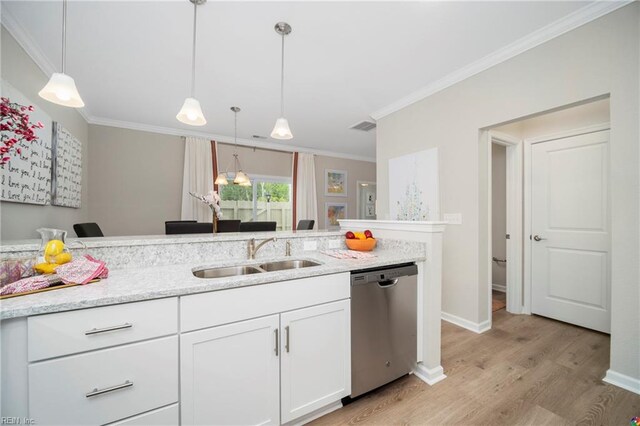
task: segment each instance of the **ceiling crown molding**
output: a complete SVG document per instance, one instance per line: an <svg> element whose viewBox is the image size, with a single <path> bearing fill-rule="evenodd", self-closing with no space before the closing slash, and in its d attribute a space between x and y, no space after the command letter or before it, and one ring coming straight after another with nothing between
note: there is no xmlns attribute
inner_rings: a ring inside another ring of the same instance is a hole
<svg viewBox="0 0 640 426"><path fill-rule="evenodd" d="M88 122L89 124L128 129L146 132L184 137L188 136L197 137L214 140L221 143L234 144L234 137L204 132L143 124L131 122L96 117L92 117ZM301 152L324 156L376 163L375 158L351 154L319 150L288 144L282 144L266 141L238 138L237 144L243 146L268 149L286 152Z"/></svg>
<svg viewBox="0 0 640 426"><path fill-rule="evenodd" d="M8 12L6 8L3 8L0 14L1 24L11 35L44 74L47 79L55 72L59 72L53 63L51 63L29 34L19 22ZM86 105L84 108L74 108L87 122L90 122L91 115Z"/></svg>
<svg viewBox="0 0 640 426"><path fill-rule="evenodd" d="M378 120L445 89L533 48L614 11L634 1L635 0L598 0L502 48L464 67L457 70L434 82L370 114L374 120Z"/></svg>

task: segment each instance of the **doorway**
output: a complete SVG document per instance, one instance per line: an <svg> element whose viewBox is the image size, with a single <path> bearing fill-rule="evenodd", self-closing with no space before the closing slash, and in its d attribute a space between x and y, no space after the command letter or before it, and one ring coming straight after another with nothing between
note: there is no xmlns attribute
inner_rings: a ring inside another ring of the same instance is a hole
<svg viewBox="0 0 640 426"><path fill-rule="evenodd" d="M362 181L357 181L357 219L364 220L375 220L377 216L376 210L377 194L377 187L376 182Z"/></svg>
<svg viewBox="0 0 640 426"><path fill-rule="evenodd" d="M491 236L492 242L492 300L492 311L493 313L506 308L507 278L507 273L509 266L507 263L507 238L509 238L506 221L507 217L506 200L506 184L507 180L506 171L506 158L507 146L496 143L491 143L492 167L492 232Z"/></svg>

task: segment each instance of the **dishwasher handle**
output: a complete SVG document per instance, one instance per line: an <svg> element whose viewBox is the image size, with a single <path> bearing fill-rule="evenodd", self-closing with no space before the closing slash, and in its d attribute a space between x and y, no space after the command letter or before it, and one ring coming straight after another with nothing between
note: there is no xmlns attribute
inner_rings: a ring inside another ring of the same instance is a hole
<svg viewBox="0 0 640 426"><path fill-rule="evenodd" d="M377 283L380 288L389 288L393 287L398 284L399 278L395 278L397 279L391 279L382 281L378 281Z"/></svg>

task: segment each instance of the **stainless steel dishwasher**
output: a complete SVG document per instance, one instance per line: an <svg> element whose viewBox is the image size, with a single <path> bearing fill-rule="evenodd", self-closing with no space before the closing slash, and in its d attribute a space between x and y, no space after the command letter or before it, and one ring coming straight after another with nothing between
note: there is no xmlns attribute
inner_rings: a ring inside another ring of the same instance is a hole
<svg viewBox="0 0 640 426"><path fill-rule="evenodd" d="M404 264L382 268L356 271L351 274L351 360L352 388L351 397L353 398L392 381L412 371L415 366L417 358L417 266L413 264Z"/></svg>

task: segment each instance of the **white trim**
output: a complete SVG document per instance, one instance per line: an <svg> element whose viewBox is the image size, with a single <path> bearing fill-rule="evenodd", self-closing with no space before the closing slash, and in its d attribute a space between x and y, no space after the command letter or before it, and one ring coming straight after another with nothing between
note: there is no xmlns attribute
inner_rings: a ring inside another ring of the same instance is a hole
<svg viewBox="0 0 640 426"><path fill-rule="evenodd" d="M473 332L479 334L483 333L491 329L491 319L479 323L470 321L452 314L447 313L442 310L441 315L442 320L446 321L460 327L464 328Z"/></svg>
<svg viewBox="0 0 640 426"><path fill-rule="evenodd" d="M605 376L602 380L607 383L621 388L640 395L640 379L625 375L614 371L610 369L608 369Z"/></svg>
<svg viewBox="0 0 640 426"><path fill-rule="evenodd" d="M443 380L447 377L444 373L442 366L430 369L421 363L418 363L414 369L413 374L418 378L429 385L433 385Z"/></svg>
<svg viewBox="0 0 640 426"><path fill-rule="evenodd" d="M497 291L502 293L506 293L507 291L507 287L504 285L492 283L492 290Z"/></svg>
<svg viewBox="0 0 640 426"><path fill-rule="evenodd" d="M535 137L528 139L528 143L534 144L543 142L547 142L553 140L577 136L585 134L608 130L610 130L610 122L605 122L607 123L602 123L569 130L554 133L541 136Z"/></svg>
<svg viewBox="0 0 640 426"><path fill-rule="evenodd" d="M121 128L169 135L202 137L215 140L222 143L235 144L233 137L218 134L158 126L94 117L92 117L88 120L89 124ZM286 152L300 152L331 157L370 162L376 163L375 158L331 151L318 150L289 144L285 145L273 142L268 142L248 139L238 138L237 145L275 150Z"/></svg>
<svg viewBox="0 0 640 426"><path fill-rule="evenodd" d="M436 221L409 221L387 220L365 220L345 219L340 221L342 230L351 228L360 229L365 229L370 228L374 229L400 231L405 231L413 233L439 233L443 232L448 222Z"/></svg>
<svg viewBox="0 0 640 426"><path fill-rule="evenodd" d="M507 269L506 286L507 299L506 310L511 313L518 314L523 313L522 255L523 251L522 244L523 238L522 223L523 195L523 141L507 134L491 130L488 133L488 162L487 191L489 200L487 204L488 208L488 254L492 257L492 242L490 237L492 233L492 144L498 144L506 147L506 211L507 233L511 236L507 243ZM492 260L488 259L489 309L491 313L492 269Z"/></svg>
<svg viewBox="0 0 640 426"><path fill-rule="evenodd" d="M466 66L459 69L436 81L370 114L374 120L378 120L445 89L451 86L542 44L614 11L632 2L634 0L622 0L620 1L596 1L552 23L547 25L508 45Z"/></svg>

